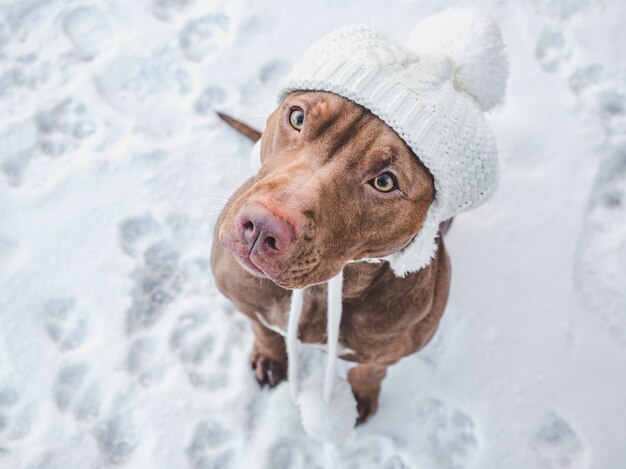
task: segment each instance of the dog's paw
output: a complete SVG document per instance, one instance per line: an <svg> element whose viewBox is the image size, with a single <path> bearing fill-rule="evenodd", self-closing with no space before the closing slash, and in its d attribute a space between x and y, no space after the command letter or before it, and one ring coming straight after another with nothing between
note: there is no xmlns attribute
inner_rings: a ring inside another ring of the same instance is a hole
<svg viewBox="0 0 626 469"><path fill-rule="evenodd" d="M357 409L358 415L356 423L357 426L363 424L372 416L377 412L378 406L378 393L375 395L358 393L353 390L353 393L357 401Z"/></svg>
<svg viewBox="0 0 626 469"><path fill-rule="evenodd" d="M250 358L251 366L257 381L261 387L268 385L272 388L276 386L286 379L287 375L287 365L286 361L278 361L268 357L258 352L253 352Z"/></svg>

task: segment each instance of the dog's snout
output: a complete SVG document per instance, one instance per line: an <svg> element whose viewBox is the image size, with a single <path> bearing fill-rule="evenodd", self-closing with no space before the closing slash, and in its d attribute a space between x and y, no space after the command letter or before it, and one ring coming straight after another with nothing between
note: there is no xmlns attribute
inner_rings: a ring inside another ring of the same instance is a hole
<svg viewBox="0 0 626 469"><path fill-rule="evenodd" d="M282 253L288 250L294 240L294 230L291 224L269 211L262 204L249 204L241 210L239 217L239 226L241 238L249 248L249 253L255 252L257 254L262 256Z"/></svg>

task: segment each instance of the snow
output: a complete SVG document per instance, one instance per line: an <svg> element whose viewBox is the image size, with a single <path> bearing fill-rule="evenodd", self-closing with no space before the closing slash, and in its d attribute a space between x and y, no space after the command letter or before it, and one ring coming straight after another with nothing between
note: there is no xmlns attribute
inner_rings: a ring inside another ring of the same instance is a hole
<svg viewBox="0 0 626 469"><path fill-rule="evenodd" d="M506 102L487 117L500 147L502 179L499 190L487 205L458 217L447 239L453 263L453 283L449 306L437 336L425 350L393 366L383 384L379 412L341 447L323 446L305 437L272 406L271 391L259 390L246 362L253 336L247 320L216 290L208 265L212 228L226 198L249 176L250 143L220 122L213 112L221 109L259 128L274 105L275 86L309 42L343 24L365 22L401 41L420 18L445 7L446 1L320 2L160 0L0 0L0 469L126 468L258 468L616 469L626 467L626 103L625 4L616 0L487 1L483 3L500 21L512 64ZM323 352L310 350L303 367L325 360Z"/></svg>

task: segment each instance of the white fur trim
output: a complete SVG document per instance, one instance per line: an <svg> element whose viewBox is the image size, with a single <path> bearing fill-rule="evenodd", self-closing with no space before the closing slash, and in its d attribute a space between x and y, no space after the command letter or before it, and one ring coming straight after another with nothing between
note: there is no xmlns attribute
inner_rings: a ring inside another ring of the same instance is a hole
<svg viewBox="0 0 626 469"><path fill-rule="evenodd" d="M400 277L404 277L409 273L418 271L429 265L436 254L438 246L436 240L439 228L439 223L435 220L431 220L430 210L422 227L417 235L410 244L401 251L386 257L396 276Z"/></svg>
<svg viewBox="0 0 626 469"><path fill-rule="evenodd" d="M326 381L322 372L318 370L307 378L303 384L299 400L303 427L308 435L321 442L339 444L345 441L351 433L357 418L356 401L349 383L343 379L335 380L331 390L329 403L325 401L322 392Z"/></svg>
<svg viewBox="0 0 626 469"><path fill-rule="evenodd" d="M467 92L477 100L484 111L488 111L501 101L504 94L508 72L508 65L500 30L497 23L485 12L478 8L464 8L452 7L422 20L409 35L406 46L417 54L434 56L447 55L452 59L454 66L454 83L456 88Z"/></svg>

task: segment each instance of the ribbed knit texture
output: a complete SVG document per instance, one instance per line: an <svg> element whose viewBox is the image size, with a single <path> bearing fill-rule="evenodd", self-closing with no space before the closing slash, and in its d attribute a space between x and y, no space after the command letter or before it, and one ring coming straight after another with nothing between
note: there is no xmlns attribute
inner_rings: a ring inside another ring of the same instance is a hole
<svg viewBox="0 0 626 469"><path fill-rule="evenodd" d="M343 28L329 34L316 42L302 55L280 87L279 99L281 103L289 93L296 90L315 90L333 92L366 107L397 132L433 175L436 197L430 208L424 226L433 226L481 203L491 195L497 186L498 175L497 152L494 138L485 121L478 97L463 89L458 81L461 64L457 64L447 55L420 55L395 43L382 34L366 26L358 25ZM398 276L421 269L430 259L417 259L414 248L388 257ZM491 20L482 13L469 10L489 26ZM506 61L503 55L495 58L502 61L506 80ZM432 245L433 239L422 240ZM499 38L499 31L496 24L495 29Z"/></svg>

